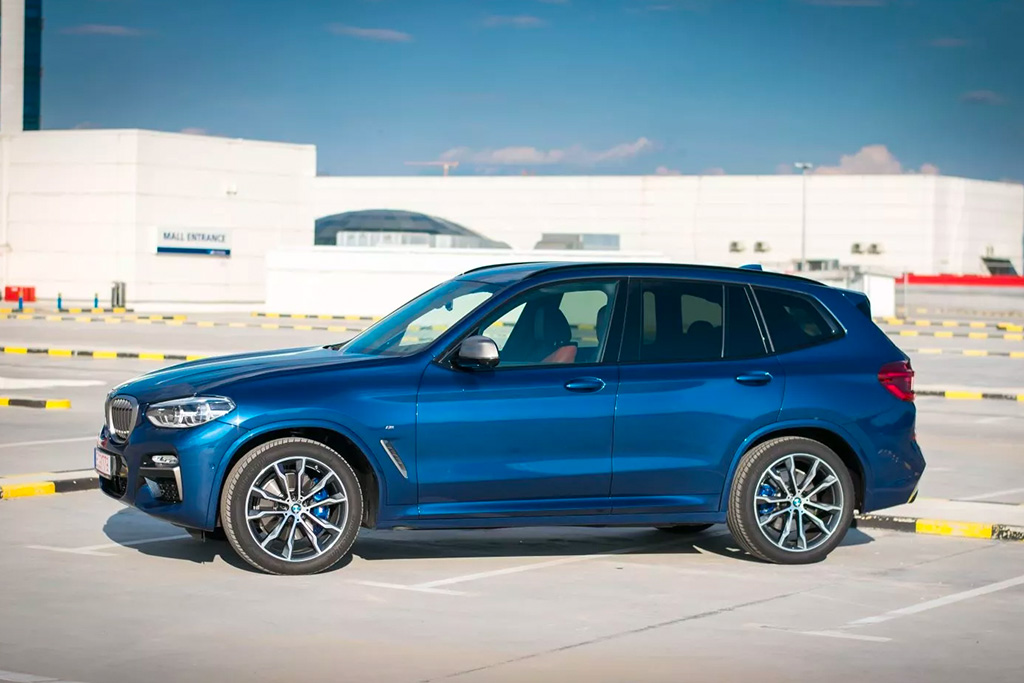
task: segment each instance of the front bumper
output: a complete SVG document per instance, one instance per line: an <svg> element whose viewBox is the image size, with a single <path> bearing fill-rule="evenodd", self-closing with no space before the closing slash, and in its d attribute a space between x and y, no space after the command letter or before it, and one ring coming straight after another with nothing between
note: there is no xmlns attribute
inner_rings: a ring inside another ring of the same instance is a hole
<svg viewBox="0 0 1024 683"><path fill-rule="evenodd" d="M97 445L98 450L114 457L113 478L100 477L100 488L106 495L154 516L184 527L211 530L217 525L218 482L217 473L232 444L238 440L244 430L233 425L215 420L194 428L178 430L156 428L141 418L125 443L114 441L106 427L101 431ZM154 455L172 455L178 458L177 466L157 465L153 459Z"/></svg>

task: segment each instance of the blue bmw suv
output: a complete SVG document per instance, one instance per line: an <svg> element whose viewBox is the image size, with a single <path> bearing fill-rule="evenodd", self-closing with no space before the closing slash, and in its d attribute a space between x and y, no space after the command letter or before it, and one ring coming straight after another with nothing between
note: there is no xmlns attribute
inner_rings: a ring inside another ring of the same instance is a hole
<svg viewBox="0 0 1024 683"><path fill-rule="evenodd" d="M206 359L155 371L115 388L106 400L106 420L94 456L103 492L196 534L222 533L245 561L266 573L301 574L324 571L348 553L361 527L424 529L540 525L652 525L668 532L693 533L723 521L748 553L765 561L792 564L819 561L840 543L855 514L911 501L925 465L915 437L913 373L908 359L872 321L866 296L797 277L745 269L674 265L527 263L480 268L440 284L345 343Z"/></svg>

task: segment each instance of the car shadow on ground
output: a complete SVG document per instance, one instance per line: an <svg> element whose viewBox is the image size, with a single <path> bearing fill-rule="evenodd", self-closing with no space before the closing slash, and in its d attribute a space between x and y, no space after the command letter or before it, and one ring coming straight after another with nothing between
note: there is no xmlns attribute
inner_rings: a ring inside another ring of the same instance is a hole
<svg viewBox="0 0 1024 683"><path fill-rule="evenodd" d="M761 562L740 549L724 525L715 525L709 530L698 533L672 533L652 528L606 527L550 527L417 531L379 531L363 529L349 554L328 571L336 571L350 564L354 555L369 562L417 559L568 557L589 555L710 554L745 562ZM104 526L104 532L110 540L148 556L188 561L200 564L211 563L218 559L235 568L253 572L257 571L235 553L227 541L215 538L200 540L189 537L135 544L140 537L138 526L140 520L147 520L151 538L180 535L185 537L185 532L179 528L159 523L132 509L123 509L111 516ZM870 543L875 539L858 529L851 527L843 542L843 547Z"/></svg>

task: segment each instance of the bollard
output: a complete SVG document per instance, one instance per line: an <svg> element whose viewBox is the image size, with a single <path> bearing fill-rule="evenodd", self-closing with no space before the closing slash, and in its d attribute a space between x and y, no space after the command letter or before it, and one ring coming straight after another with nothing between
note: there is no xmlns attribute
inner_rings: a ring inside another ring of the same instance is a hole
<svg viewBox="0 0 1024 683"><path fill-rule="evenodd" d="M59 291L57 299L57 308L58 312L62 310L63 306L62 305L62 295Z"/></svg>
<svg viewBox="0 0 1024 683"><path fill-rule="evenodd" d="M18 311L21 312L23 311L23 297L20 293L18 299Z"/></svg>
<svg viewBox="0 0 1024 683"><path fill-rule="evenodd" d="M98 302L98 293L95 293L94 296L93 308L97 308L99 307Z"/></svg>

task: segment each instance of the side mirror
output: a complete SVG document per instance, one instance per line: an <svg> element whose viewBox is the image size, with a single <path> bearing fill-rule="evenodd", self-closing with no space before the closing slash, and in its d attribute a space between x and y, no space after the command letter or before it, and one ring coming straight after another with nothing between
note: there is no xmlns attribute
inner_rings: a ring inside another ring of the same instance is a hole
<svg viewBox="0 0 1024 683"><path fill-rule="evenodd" d="M470 370L483 370L492 369L498 365L500 358L498 348L494 340L482 335L473 335L463 340L458 350L455 360L456 365L462 368Z"/></svg>

